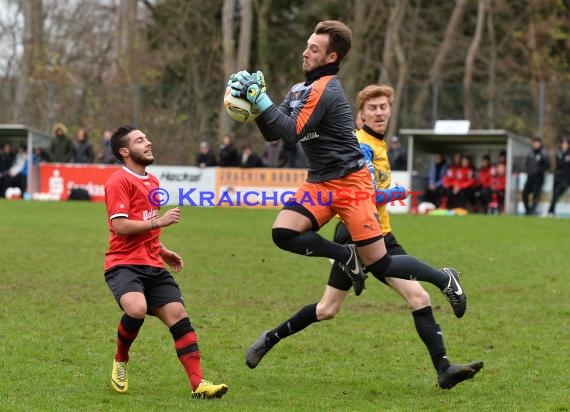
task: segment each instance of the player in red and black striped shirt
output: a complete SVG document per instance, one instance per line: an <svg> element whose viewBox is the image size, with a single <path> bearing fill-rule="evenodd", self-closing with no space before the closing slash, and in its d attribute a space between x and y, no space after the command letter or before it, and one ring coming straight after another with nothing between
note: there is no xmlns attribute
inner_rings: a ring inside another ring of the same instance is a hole
<svg viewBox="0 0 570 412"><path fill-rule="evenodd" d="M193 397L204 398L219 398L227 392L228 388L226 384L217 384L204 380L200 364L200 355L195 331L189 320L179 286L164 266L164 261L177 273L183 268L183 261L181 257L161 244L159 238L162 228L178 223L181 217L179 208L170 209L160 217L156 194L159 184L157 177L146 172L146 167L154 162L151 142L142 131L127 125L119 128L111 137L111 146L114 154L124 166L110 177L105 185L105 196L110 234L109 247L105 260L105 279L118 304L124 313L118 325L117 349L113 364L111 382L113 389L121 394L128 391L127 370L130 346L136 338L147 314L157 316L169 329L173 337L177 354L189 378Z"/></svg>

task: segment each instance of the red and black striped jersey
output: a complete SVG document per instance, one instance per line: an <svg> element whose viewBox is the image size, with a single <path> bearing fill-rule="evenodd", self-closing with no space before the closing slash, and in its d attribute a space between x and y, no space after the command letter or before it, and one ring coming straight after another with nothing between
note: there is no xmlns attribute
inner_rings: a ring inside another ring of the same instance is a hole
<svg viewBox="0 0 570 412"><path fill-rule="evenodd" d="M105 260L105 270L120 265L141 265L157 267L165 267L160 255L160 228L153 229L137 235L125 236L119 236L115 233L111 221L116 218L127 218L133 220L149 220L158 216L159 212L159 207L152 204L149 197L159 186L158 178L150 174L143 176L134 173L125 167L111 175L105 184L105 199L110 232L109 243L109 249L106 253Z"/></svg>

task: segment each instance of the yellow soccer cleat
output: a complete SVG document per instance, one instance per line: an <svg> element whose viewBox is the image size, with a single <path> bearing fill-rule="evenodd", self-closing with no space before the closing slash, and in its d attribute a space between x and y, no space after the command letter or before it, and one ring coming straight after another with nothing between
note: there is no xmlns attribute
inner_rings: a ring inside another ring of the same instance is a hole
<svg viewBox="0 0 570 412"><path fill-rule="evenodd" d="M227 392L229 388L226 384L215 384L211 382L206 380L202 380L197 388L192 393L192 398L198 398L207 399L220 398Z"/></svg>
<svg viewBox="0 0 570 412"><path fill-rule="evenodd" d="M127 392L128 388L128 378L127 369L128 363L127 361L121 362L114 360L113 363L111 382L113 388L116 392L123 393Z"/></svg>

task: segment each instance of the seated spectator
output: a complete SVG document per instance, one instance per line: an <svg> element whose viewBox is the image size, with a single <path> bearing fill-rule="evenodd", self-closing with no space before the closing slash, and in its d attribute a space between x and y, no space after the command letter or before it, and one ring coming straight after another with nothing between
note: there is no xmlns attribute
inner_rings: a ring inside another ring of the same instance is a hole
<svg viewBox="0 0 570 412"><path fill-rule="evenodd" d="M458 152L453 154L451 166L450 164L448 168L442 182L443 190L443 196L441 197L440 208L448 208L448 201L454 185L456 177L457 171L461 166L461 161L462 155Z"/></svg>
<svg viewBox="0 0 570 412"><path fill-rule="evenodd" d="M51 144L50 153L53 162L64 163L71 162L73 154L72 142L67 136L67 129L62 123L58 123L52 128L53 136Z"/></svg>
<svg viewBox="0 0 570 412"><path fill-rule="evenodd" d="M391 170L394 171L400 171L407 170L407 155L405 150L402 146L400 140L397 136L393 136L390 140L390 146L388 152L388 158Z"/></svg>
<svg viewBox="0 0 570 412"><path fill-rule="evenodd" d="M472 194L473 187L475 183L474 175L470 160L467 156L462 156L460 166L451 168L447 171L449 177L449 170L452 170L452 175L447 182L447 207L451 209L454 208L459 208L468 209Z"/></svg>
<svg viewBox="0 0 570 412"><path fill-rule="evenodd" d="M224 167L236 167L240 165L240 156L233 143L232 137L228 135L223 135L218 154L219 158L219 166Z"/></svg>
<svg viewBox="0 0 570 412"><path fill-rule="evenodd" d="M16 157L16 153L13 151L11 143L5 143L2 148L0 155L0 197L5 197L5 192L9 185L11 179L8 173L7 173L13 165L15 161Z"/></svg>
<svg viewBox="0 0 570 412"><path fill-rule="evenodd" d="M17 154L13 151L11 143L6 143L2 146L2 150L0 154L0 173L5 172L11 168L14 162Z"/></svg>
<svg viewBox="0 0 570 412"><path fill-rule="evenodd" d="M51 161L51 157L49 156L48 152L41 147L36 147L34 148L33 157L33 165L38 165L43 162L49 162Z"/></svg>
<svg viewBox="0 0 570 412"><path fill-rule="evenodd" d="M491 200L491 183L493 175L496 173L496 168L491 165L490 158L487 154L482 158L480 167L477 172L477 177L474 186L474 197L475 203L474 207L479 211L486 213L487 211L488 205Z"/></svg>
<svg viewBox="0 0 570 412"><path fill-rule="evenodd" d="M201 168L217 166L217 160L215 155L208 142L202 141L200 144L199 152L196 158L196 166Z"/></svg>
<svg viewBox="0 0 570 412"><path fill-rule="evenodd" d="M499 153L498 158L498 164L502 164L506 166L506 152L507 151L503 150Z"/></svg>
<svg viewBox="0 0 570 412"><path fill-rule="evenodd" d="M437 152L428 172L428 185L424 194L424 201L429 202L436 206L436 209L440 207L444 189L443 186L443 180L446 175L448 167L447 161L445 157L441 152Z"/></svg>
<svg viewBox="0 0 570 412"><path fill-rule="evenodd" d="M265 142L262 155L262 162L263 166L273 168L279 168L284 167L288 160L287 155L284 149L282 140L276 140L278 141Z"/></svg>
<svg viewBox="0 0 570 412"><path fill-rule="evenodd" d="M496 167L496 173L492 176L491 183L491 200L488 204L487 212L490 213L496 214L500 213L504 211L504 200L505 196L506 176L506 167L504 163L499 163Z"/></svg>
<svg viewBox="0 0 570 412"><path fill-rule="evenodd" d="M6 187L18 187L21 191L22 195L26 191L27 185L28 166L27 155L27 147L25 144L21 144L18 148L18 151L14 163L10 169L6 172L9 177L9 180Z"/></svg>
<svg viewBox="0 0 570 412"><path fill-rule="evenodd" d="M243 147L241 156L241 160L240 167L245 168L249 168L262 167L262 162L258 155L253 152L252 146L248 144Z"/></svg>
<svg viewBox="0 0 570 412"><path fill-rule="evenodd" d="M77 163L93 163L94 159L94 152L92 144L88 140L89 137L87 131L83 128L78 129L72 149L72 162Z"/></svg>

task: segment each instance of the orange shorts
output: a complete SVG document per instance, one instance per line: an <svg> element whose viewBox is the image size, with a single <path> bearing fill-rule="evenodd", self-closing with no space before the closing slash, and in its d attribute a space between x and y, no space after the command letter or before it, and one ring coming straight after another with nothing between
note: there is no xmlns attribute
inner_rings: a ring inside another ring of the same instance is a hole
<svg viewBox="0 0 570 412"><path fill-rule="evenodd" d="M296 191L295 195L286 202L285 208L295 210L295 206L300 205L310 213L320 228L338 214L348 229L352 238L356 242L380 237L382 232L375 203L375 192L369 169L364 168L341 178L319 183L306 182Z"/></svg>

